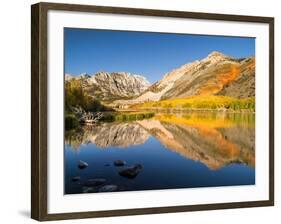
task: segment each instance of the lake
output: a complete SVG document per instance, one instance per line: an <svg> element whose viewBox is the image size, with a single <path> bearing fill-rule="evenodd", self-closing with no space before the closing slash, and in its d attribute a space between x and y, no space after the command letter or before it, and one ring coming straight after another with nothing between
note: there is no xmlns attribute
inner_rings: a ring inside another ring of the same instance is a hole
<svg viewBox="0 0 281 224"><path fill-rule="evenodd" d="M101 123L96 125L81 127L75 130L66 131L65 136L64 162L65 170L65 194L90 193L114 191L129 191L186 188L209 187L244 185L255 185L255 113L191 112L189 113L157 113L153 118L128 122ZM87 164L79 167L79 163Z"/></svg>

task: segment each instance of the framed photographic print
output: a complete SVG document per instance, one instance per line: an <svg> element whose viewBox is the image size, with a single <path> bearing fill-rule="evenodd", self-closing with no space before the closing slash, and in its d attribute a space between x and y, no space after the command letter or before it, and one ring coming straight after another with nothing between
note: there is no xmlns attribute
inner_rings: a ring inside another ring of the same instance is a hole
<svg viewBox="0 0 281 224"><path fill-rule="evenodd" d="M42 221L51 220L145 214L263 206L272 206L274 202L274 18L261 17L143 9L48 3L39 3L32 6L32 149L32 218Z"/></svg>

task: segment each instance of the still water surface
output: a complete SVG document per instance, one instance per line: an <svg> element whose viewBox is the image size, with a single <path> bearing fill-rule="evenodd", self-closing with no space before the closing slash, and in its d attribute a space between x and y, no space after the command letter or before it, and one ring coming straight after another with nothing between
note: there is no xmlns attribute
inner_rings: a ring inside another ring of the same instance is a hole
<svg viewBox="0 0 281 224"><path fill-rule="evenodd" d="M131 122L103 123L93 126L85 126L76 130L67 131L65 138L65 194L86 193L105 191L126 191L204 187L221 186L248 185L255 185L255 114L204 113L200 113L168 114L158 114L152 119ZM88 166L83 169L78 167L79 161L87 162ZM120 175L128 168L134 175ZM125 164L121 166L114 165L115 160L120 160Z"/></svg>

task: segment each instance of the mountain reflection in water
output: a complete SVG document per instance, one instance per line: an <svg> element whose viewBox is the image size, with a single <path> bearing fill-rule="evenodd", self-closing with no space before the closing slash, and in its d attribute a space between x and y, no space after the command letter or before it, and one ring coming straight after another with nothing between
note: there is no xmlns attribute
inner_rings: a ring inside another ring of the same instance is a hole
<svg viewBox="0 0 281 224"><path fill-rule="evenodd" d="M255 115L246 113L202 113L166 114L158 114L151 119L128 122L110 123L102 123L91 126L85 126L75 130L67 131L65 135L65 193L99 192L96 188L92 191L70 180L74 177L79 175L80 184L94 177L99 178L106 178L106 184L118 184L118 191L134 190L164 189L194 187L224 186L255 184ZM141 164L137 166L140 171L139 175L130 179L118 175L119 167L115 167L113 162L118 159L123 160L131 164L124 165L131 169L133 164ZM79 170L76 165L80 159L89 163L89 167L84 170Z"/></svg>
<svg viewBox="0 0 281 224"><path fill-rule="evenodd" d="M157 139L163 145L170 150L178 153L186 158L202 162L211 169L217 169L222 167L231 163L242 163L254 167L255 165L255 122L253 114L219 114L193 113L189 114L178 115L164 114L157 115L154 119L144 120L126 123L105 123L95 126L86 126L78 130L67 132L65 143L71 146L75 150L79 150L80 144L87 144L91 143L102 149L109 147L128 148L132 145L137 145L145 143L148 139L150 135Z"/></svg>

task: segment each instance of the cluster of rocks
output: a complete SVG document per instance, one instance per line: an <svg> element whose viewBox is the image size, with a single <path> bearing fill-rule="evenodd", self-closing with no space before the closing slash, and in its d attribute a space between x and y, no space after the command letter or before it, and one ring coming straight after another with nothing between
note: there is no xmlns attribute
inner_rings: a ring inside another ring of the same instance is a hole
<svg viewBox="0 0 281 224"><path fill-rule="evenodd" d="M107 180L103 178L92 178L94 179L89 179L85 182L83 184L82 191L83 193L104 192L113 192L121 189L117 185L111 184L106 184ZM119 167L118 172L120 176L130 179L134 179L140 172L142 170L142 166L141 164L127 165L127 162L123 160L116 160L112 163L115 167ZM88 167L89 166L87 162L80 160L78 163L78 168L80 169L84 169ZM72 178L72 182L76 182L80 183L81 179L81 177L79 176L75 176ZM110 166L110 164L105 164L105 166Z"/></svg>
<svg viewBox="0 0 281 224"><path fill-rule="evenodd" d="M87 180L87 181L84 185L83 189L83 193L103 192L113 192L118 190L118 186L116 185L108 184L110 185L105 185L106 181L106 179L102 178L94 178L96 179L91 179Z"/></svg>

